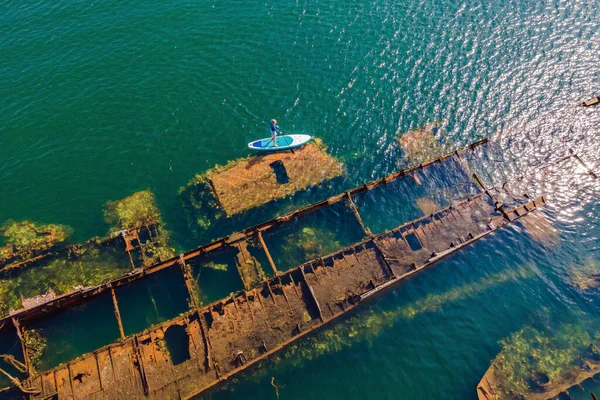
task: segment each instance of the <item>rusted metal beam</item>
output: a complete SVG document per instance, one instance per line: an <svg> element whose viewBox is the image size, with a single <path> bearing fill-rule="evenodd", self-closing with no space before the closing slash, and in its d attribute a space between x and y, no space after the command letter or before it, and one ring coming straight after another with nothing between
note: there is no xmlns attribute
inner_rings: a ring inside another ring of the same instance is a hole
<svg viewBox="0 0 600 400"><path fill-rule="evenodd" d="M357 207L351 196L348 191L346 193L347 201L355 216L362 228L365 235L369 237L373 236L373 235L369 228L365 225Z"/></svg>
<svg viewBox="0 0 600 400"><path fill-rule="evenodd" d="M277 276L279 273L274 262L266 244L263 238L262 233L259 229L257 233L258 238L265 253L268 259L270 265L273 270L274 274Z"/></svg>
<svg viewBox="0 0 600 400"><path fill-rule="evenodd" d="M393 279L397 279L398 278L392 268L388 261L387 257L385 254L378 245L376 240L370 240L373 245L375 250L381 258L383 261L385 268Z"/></svg>
<svg viewBox="0 0 600 400"><path fill-rule="evenodd" d="M143 356L141 353L139 345L139 340L137 335L134 335L132 341L134 353L135 363L137 367L140 374L144 393L147 397L149 393L149 385L146 373L145 365L143 360Z"/></svg>
<svg viewBox="0 0 600 400"><path fill-rule="evenodd" d="M305 285L307 286L308 292L317 309L319 313L319 316L322 322L325 322L325 318L324 318L322 310L318 300L317 299L314 290L308 282L305 275L302 266L300 269L304 282Z"/></svg>
<svg viewBox="0 0 600 400"><path fill-rule="evenodd" d="M126 337L126 336L124 332L124 329L120 312L116 295L114 288L111 287L111 295L113 303L114 311L114 312L118 325L121 338L123 341Z"/></svg>
<svg viewBox="0 0 600 400"><path fill-rule="evenodd" d="M179 255L179 262L186 286L189 295L192 308L196 308L200 307L201 303L199 296L199 288L197 282L194 278L190 266L185 261L183 255Z"/></svg>
<svg viewBox="0 0 600 400"><path fill-rule="evenodd" d="M589 175L596 179L598 178L598 175L581 159L579 155L577 155L570 147L568 150L573 157L587 170Z"/></svg>

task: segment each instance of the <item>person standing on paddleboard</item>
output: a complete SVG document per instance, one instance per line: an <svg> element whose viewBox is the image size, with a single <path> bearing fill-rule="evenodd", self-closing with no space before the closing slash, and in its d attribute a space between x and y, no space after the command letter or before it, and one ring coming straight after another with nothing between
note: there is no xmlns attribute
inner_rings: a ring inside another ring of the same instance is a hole
<svg viewBox="0 0 600 400"><path fill-rule="evenodd" d="M277 125L277 121L274 119L272 119L270 123L270 131L272 138L273 143L273 147L277 147L276 139L278 133L282 133L280 129Z"/></svg>

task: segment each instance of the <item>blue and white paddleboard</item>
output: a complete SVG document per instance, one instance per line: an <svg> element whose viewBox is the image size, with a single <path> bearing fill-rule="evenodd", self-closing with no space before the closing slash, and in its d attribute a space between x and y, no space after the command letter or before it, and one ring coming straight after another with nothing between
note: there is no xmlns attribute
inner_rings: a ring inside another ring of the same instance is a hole
<svg viewBox="0 0 600 400"><path fill-rule="evenodd" d="M248 148L253 150L264 151L283 150L296 148L301 146L313 139L310 135L300 134L293 134L291 135L287 135L277 136L276 141L278 146L274 146L272 138L266 138L251 142L248 144Z"/></svg>

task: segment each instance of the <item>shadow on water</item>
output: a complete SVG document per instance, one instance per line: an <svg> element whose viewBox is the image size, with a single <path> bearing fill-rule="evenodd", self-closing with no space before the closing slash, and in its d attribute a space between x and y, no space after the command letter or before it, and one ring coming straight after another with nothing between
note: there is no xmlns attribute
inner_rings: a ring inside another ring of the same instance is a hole
<svg viewBox="0 0 600 400"><path fill-rule="evenodd" d="M189 310L189 296L182 273L178 265L176 265L119 288L115 290L124 329L126 335L140 332L151 326L173 318Z"/></svg>

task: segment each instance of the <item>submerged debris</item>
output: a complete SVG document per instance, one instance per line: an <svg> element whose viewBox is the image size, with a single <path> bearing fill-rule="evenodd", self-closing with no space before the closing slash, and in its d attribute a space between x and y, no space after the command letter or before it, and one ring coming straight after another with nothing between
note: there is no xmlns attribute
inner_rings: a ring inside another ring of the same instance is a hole
<svg viewBox="0 0 600 400"><path fill-rule="evenodd" d="M149 190L144 190L133 194L121 200L108 202L105 206L105 220L111 227L111 232L124 230L129 231L134 230L136 233L143 228L146 228L150 237L144 244L137 236L136 240L140 248L140 256L143 267L148 267L155 264L169 259L175 256L175 250L168 243L169 236L164 229L164 224L153 193ZM153 229L157 235L152 235Z"/></svg>
<svg viewBox="0 0 600 400"><path fill-rule="evenodd" d="M600 372L600 352L596 346L600 339L600 331L593 332L576 325L565 325L555 331L541 330L527 326L501 342L503 349L496 358L478 386L480 398L499 399L543 399L552 398L572 386Z"/></svg>
<svg viewBox="0 0 600 400"><path fill-rule="evenodd" d="M94 286L119 276L131 269L127 255L121 248L104 247L98 246L96 241L89 241L77 248L77 251L61 254L57 257L45 260L34 267L17 270L6 276L0 276L0 316L6 315L12 309L27 308L43 301L48 292L59 295L73 291L78 286Z"/></svg>
<svg viewBox="0 0 600 400"><path fill-rule="evenodd" d="M569 270L570 279L574 286L575 286L581 290L597 289L600 288L600 265L594 258L590 258L586 260L581 268L573 269Z"/></svg>
<svg viewBox="0 0 600 400"><path fill-rule="evenodd" d="M121 200L107 203L105 210L106 221L111 224L111 231L122 230L121 234L110 238L93 238L84 243L70 246L55 252L48 257L29 263L29 267L5 271L0 277L0 316L7 315L10 309L29 308L44 302L58 295L70 292L78 288L94 286L115 278L134 268L147 267L172 258L175 254L174 249L168 245L168 233L164 230L160 214L153 195L148 189L134 194ZM34 232L67 232L55 228L55 224L36 228ZM19 225L11 224L5 234L13 236ZM53 238L65 238L65 234L52 233ZM124 239L123 232L133 239L129 242ZM16 247L20 242L12 241Z"/></svg>
<svg viewBox="0 0 600 400"><path fill-rule="evenodd" d="M546 216L542 213L535 213L529 218L523 219L521 222L522 225L529 234L536 242L550 246L556 246L560 240L560 235L548 220Z"/></svg>
<svg viewBox="0 0 600 400"><path fill-rule="evenodd" d="M0 248L0 265L18 262L34 256L38 253L52 248L67 241L70 237L72 233L72 229L64 225L52 224L37 225L29 221L6 221L0 228L1 242L4 244Z"/></svg>
<svg viewBox="0 0 600 400"><path fill-rule="evenodd" d="M441 122L436 122L432 123L429 123L420 128L412 130L401 135L398 139L399 144L405 155L405 159L407 159L410 164L419 164L436 158L440 156L442 152L442 147L436 138L436 136L442 127Z"/></svg>
<svg viewBox="0 0 600 400"><path fill-rule="evenodd" d="M228 265L226 264L222 264L216 263L211 261L203 265L203 267L210 268L216 270L223 271L227 271L228 269Z"/></svg>
<svg viewBox="0 0 600 400"><path fill-rule="evenodd" d="M343 174L343 165L333 157L326 153L320 141L317 140L291 152L282 152L255 156L234 160L223 166L218 166L202 174L198 174L185 186L180 189L180 194L190 215L190 219L200 228L204 230L208 229L214 221L227 216L231 216L292 194Z"/></svg>
<svg viewBox="0 0 600 400"><path fill-rule="evenodd" d="M423 213L424 215L428 215L433 213L440 209L441 207L433 200L428 197L423 197L416 200L416 203L419 208Z"/></svg>
<svg viewBox="0 0 600 400"><path fill-rule="evenodd" d="M330 230L323 228L318 230L312 227L305 227L300 230L288 236L282 246L282 252L285 256L289 265L294 265L295 260L311 260L321 256L332 253L343 247L335 233Z"/></svg>

